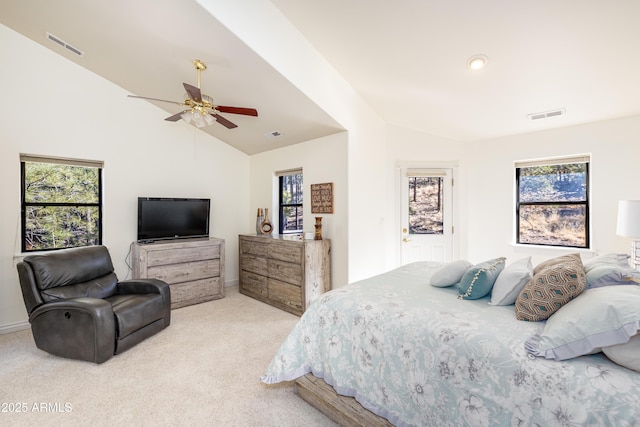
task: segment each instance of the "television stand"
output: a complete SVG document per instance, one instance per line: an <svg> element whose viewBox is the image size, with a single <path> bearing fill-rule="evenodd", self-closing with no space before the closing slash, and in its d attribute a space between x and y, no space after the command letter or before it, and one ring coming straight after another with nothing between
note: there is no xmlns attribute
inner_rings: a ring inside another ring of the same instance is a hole
<svg viewBox="0 0 640 427"><path fill-rule="evenodd" d="M170 308L174 309L224 297L224 287L225 243L224 239L214 238L195 238L193 239L161 240L150 243L136 242L132 243L132 278L155 278L167 282L170 286L172 303Z"/></svg>

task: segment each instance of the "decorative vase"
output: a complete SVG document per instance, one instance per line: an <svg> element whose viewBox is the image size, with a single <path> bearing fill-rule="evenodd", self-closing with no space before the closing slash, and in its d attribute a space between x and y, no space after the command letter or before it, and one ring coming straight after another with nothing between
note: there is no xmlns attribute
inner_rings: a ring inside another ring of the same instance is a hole
<svg viewBox="0 0 640 427"><path fill-rule="evenodd" d="M261 234L262 230L261 231L262 224L264 220L264 217L262 208L258 208L257 210L256 227L256 234Z"/></svg>
<svg viewBox="0 0 640 427"><path fill-rule="evenodd" d="M315 217L315 231L314 240L322 240L322 217Z"/></svg>
<svg viewBox="0 0 640 427"><path fill-rule="evenodd" d="M262 234L271 234L273 227L269 219L268 214L268 208L264 208L264 217L262 223L260 227L260 230Z"/></svg>

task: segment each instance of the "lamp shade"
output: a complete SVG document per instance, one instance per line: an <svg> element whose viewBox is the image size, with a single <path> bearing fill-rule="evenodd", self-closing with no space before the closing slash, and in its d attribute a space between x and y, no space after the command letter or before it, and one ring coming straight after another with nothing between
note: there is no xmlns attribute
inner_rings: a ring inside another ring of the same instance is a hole
<svg viewBox="0 0 640 427"><path fill-rule="evenodd" d="M640 239L640 200L620 200L618 207L617 227L616 234L621 236Z"/></svg>

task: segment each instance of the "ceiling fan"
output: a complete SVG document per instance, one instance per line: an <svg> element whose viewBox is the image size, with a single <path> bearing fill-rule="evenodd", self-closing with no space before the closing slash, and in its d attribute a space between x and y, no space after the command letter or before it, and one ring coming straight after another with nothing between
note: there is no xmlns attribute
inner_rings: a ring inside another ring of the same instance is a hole
<svg viewBox="0 0 640 427"><path fill-rule="evenodd" d="M174 122L183 119L188 123L192 123L197 127L202 127L211 125L216 121L230 130L238 126L219 114L220 112L253 116L258 116L257 110L252 108L248 108L214 105L213 98L202 93L200 89L200 79L201 71L206 70L206 64L196 58L193 63L197 71L197 87L184 83L183 84L186 91L185 95L186 99L182 102L171 101L154 98L131 95L128 97L171 103L187 107L187 109L166 118L165 120Z"/></svg>

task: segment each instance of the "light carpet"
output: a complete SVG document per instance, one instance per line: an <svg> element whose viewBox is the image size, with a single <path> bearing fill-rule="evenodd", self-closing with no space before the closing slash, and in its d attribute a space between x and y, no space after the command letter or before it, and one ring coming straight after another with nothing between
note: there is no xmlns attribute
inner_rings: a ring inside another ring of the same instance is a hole
<svg viewBox="0 0 640 427"><path fill-rule="evenodd" d="M36 348L29 329L0 336L0 425L15 426L246 426L335 426L333 422L295 395L291 383L267 386L258 381L271 359L299 318L293 315L238 293L238 287L228 287L226 298L173 310L170 326L154 336L99 365L52 356Z"/></svg>

